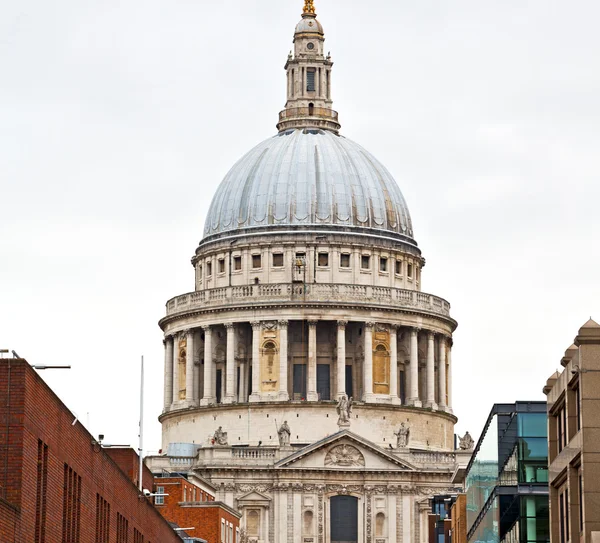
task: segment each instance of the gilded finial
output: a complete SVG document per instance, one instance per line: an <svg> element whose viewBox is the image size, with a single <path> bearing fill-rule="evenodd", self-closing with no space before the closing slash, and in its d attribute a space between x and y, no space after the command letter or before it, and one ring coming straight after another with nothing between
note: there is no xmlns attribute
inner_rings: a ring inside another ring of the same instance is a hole
<svg viewBox="0 0 600 543"><path fill-rule="evenodd" d="M314 0L305 0L304 10L303 13L306 14L315 14Z"/></svg>

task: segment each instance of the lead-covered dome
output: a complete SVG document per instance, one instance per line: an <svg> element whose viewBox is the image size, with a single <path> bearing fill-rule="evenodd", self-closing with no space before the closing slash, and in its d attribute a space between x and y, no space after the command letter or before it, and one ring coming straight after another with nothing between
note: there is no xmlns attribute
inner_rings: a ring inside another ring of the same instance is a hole
<svg viewBox="0 0 600 543"><path fill-rule="evenodd" d="M313 129L295 129L282 132L258 145L236 163L219 186L211 204L205 223L204 238L226 233L232 234L265 228L276 231L310 226L328 230L360 231L378 235L392 235L414 244L410 214L400 189L387 169L365 149L348 139L325 130Z"/></svg>

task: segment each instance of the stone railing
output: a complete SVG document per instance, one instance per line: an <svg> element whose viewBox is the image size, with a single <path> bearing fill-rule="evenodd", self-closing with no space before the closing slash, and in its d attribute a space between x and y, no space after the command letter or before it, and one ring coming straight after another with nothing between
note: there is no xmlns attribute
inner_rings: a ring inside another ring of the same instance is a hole
<svg viewBox="0 0 600 543"><path fill-rule="evenodd" d="M413 462L417 464L431 464L435 465L444 464L456 464L456 456L454 453L432 452L419 452L417 453L412 453L410 459Z"/></svg>
<svg viewBox="0 0 600 543"><path fill-rule="evenodd" d="M450 304L445 300L430 294L411 290L387 287L341 284L305 284L282 283L278 284L262 284L216 288L185 294L169 300L166 305L167 316L191 310L231 305L242 306L246 304L253 305L260 303L331 302L361 304L391 308L417 309L447 317L450 317Z"/></svg>
<svg viewBox="0 0 600 543"><path fill-rule="evenodd" d="M233 458L246 459L275 459L277 455L277 450L272 448L246 447L241 448L232 448L232 454Z"/></svg>

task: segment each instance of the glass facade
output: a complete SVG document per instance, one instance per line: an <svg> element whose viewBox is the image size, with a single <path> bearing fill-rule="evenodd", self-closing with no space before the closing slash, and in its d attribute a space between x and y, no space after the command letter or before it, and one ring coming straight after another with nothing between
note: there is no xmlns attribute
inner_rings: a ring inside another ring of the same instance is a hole
<svg viewBox="0 0 600 543"><path fill-rule="evenodd" d="M472 528L479 514L484 508L493 491L499 483L498 474L498 427L497 418L495 414L480 445L466 478L467 510L467 526L469 531Z"/></svg>
<svg viewBox="0 0 600 543"><path fill-rule="evenodd" d="M489 418L487 428L477 447L468 469L466 478L468 543L536 543L549 542L548 456L547 435L547 418L544 402L532 402L524 404L495 405Z"/></svg>

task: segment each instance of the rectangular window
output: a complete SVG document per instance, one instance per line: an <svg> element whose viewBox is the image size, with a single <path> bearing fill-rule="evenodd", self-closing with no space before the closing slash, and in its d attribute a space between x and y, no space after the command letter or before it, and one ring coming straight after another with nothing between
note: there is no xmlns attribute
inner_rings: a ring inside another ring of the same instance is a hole
<svg viewBox="0 0 600 543"><path fill-rule="evenodd" d="M198 279L201 283L202 280L203 274L203 267L204 266L200 265L198 267Z"/></svg>
<svg viewBox="0 0 600 543"><path fill-rule="evenodd" d="M577 430L580 431L581 429L581 407L580 386L578 382L576 389L575 390L576 414L577 422Z"/></svg>
<svg viewBox="0 0 600 543"><path fill-rule="evenodd" d="M408 264L408 271L407 273L409 278L413 279L413 264Z"/></svg>
<svg viewBox="0 0 600 543"><path fill-rule="evenodd" d="M110 519L110 506L106 500L97 493L96 500L96 536L95 543L109 543Z"/></svg>
<svg viewBox="0 0 600 543"><path fill-rule="evenodd" d="M312 92L316 91L315 80L315 76L316 70L314 69L310 69L310 67L307 71L307 91Z"/></svg>
<svg viewBox="0 0 600 543"><path fill-rule="evenodd" d="M133 543L144 543L144 539L143 534L136 529L134 527L134 536Z"/></svg>
<svg viewBox="0 0 600 543"><path fill-rule="evenodd" d="M71 468L66 464L64 464L63 497L62 534L62 543L79 543L80 539L80 523L81 501L81 477Z"/></svg>
<svg viewBox="0 0 600 543"><path fill-rule="evenodd" d="M254 269L258 269L261 268L261 255L252 255L252 264Z"/></svg>
<svg viewBox="0 0 600 543"><path fill-rule="evenodd" d="M564 493L565 507L565 519L566 535L566 539L569 540L570 538L570 516L569 499L569 495L568 488L566 488Z"/></svg>
<svg viewBox="0 0 600 543"><path fill-rule="evenodd" d="M340 256L340 267L343 268L350 268L350 254L344 253L343 252Z"/></svg>
<svg viewBox="0 0 600 543"><path fill-rule="evenodd" d="M362 255L361 258L361 268L364 269L370 269L370 256L368 255Z"/></svg>
<svg viewBox="0 0 600 543"><path fill-rule="evenodd" d="M206 266L207 270L207 275L209 278L212 274L212 262L207 262Z"/></svg>
<svg viewBox="0 0 600 543"><path fill-rule="evenodd" d="M283 253L274 253L273 256L273 267L283 267L284 265L284 257Z"/></svg>
<svg viewBox="0 0 600 543"><path fill-rule="evenodd" d="M117 534L116 543L128 543L128 521L125 517L118 513L117 516Z"/></svg>
<svg viewBox="0 0 600 543"><path fill-rule="evenodd" d="M398 275L402 275L402 261L398 260L396 260L395 265L395 273Z"/></svg>
<svg viewBox="0 0 600 543"><path fill-rule="evenodd" d="M579 505L579 525L580 533L583 532L583 497L582 478L581 471L579 471L578 478L578 483Z"/></svg>
<svg viewBox="0 0 600 543"><path fill-rule="evenodd" d="M35 536L35 543L45 543L46 539L45 535L46 531L46 515L47 505L46 501L47 491L48 465L48 446L40 440L38 440L38 455L37 478L36 501Z"/></svg>
<svg viewBox="0 0 600 543"><path fill-rule="evenodd" d="M242 260L241 256L235 256L234 259L234 270L238 271L242 269Z"/></svg>
<svg viewBox="0 0 600 543"><path fill-rule="evenodd" d="M318 256L318 265L322 267L328 267L329 265L329 254L327 253L319 253Z"/></svg>
<svg viewBox="0 0 600 543"><path fill-rule="evenodd" d="M218 267L219 273L225 273L225 260L223 259L219 259L218 262Z"/></svg>
<svg viewBox="0 0 600 543"><path fill-rule="evenodd" d="M557 433L558 451L561 452L564 448L568 442L567 435L567 427L566 408L564 403L557 413Z"/></svg>
<svg viewBox="0 0 600 543"><path fill-rule="evenodd" d="M380 260L380 271L383 272L387 272L388 260L386 257L381 257Z"/></svg>
<svg viewBox="0 0 600 543"><path fill-rule="evenodd" d="M164 500L164 496L159 495L165 493L165 487L161 486L157 486L156 489L156 494L160 494L157 496L155 496L155 505L164 505L165 501Z"/></svg>
<svg viewBox="0 0 600 543"><path fill-rule="evenodd" d="M184 486L183 491L183 502L187 502L187 488L188 487Z"/></svg>

